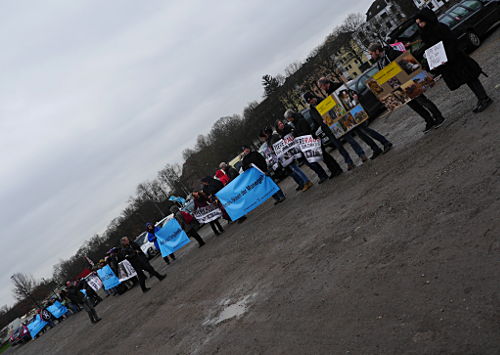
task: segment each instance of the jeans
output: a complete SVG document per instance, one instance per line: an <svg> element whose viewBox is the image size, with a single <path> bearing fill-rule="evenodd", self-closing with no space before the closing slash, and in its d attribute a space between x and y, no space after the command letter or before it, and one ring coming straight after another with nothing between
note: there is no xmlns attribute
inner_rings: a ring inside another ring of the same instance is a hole
<svg viewBox="0 0 500 355"><path fill-rule="evenodd" d="M328 153L326 152L325 147L326 146L322 145L323 160L325 164L330 171L331 175L336 176L342 173L342 169L335 159Z"/></svg>
<svg viewBox="0 0 500 355"><path fill-rule="evenodd" d="M332 134L331 135L327 135L330 141L337 149L344 159L345 163L348 165L352 165L353 163L352 159L349 154L345 149L340 141ZM355 151L359 156L359 151L363 155L364 155L364 151L363 150L359 145L353 138L353 137L348 134L344 135L346 139L351 145Z"/></svg>
<svg viewBox="0 0 500 355"><path fill-rule="evenodd" d="M320 179L324 179L329 177L328 176L326 172L320 164L316 162L314 163L309 163L306 159L305 163L306 165L307 166L317 174Z"/></svg>
<svg viewBox="0 0 500 355"><path fill-rule="evenodd" d="M411 100L413 101L408 102L408 106L420 115L424 119L427 124L432 125L434 124L434 120L442 117L442 114L434 103L430 100L423 94Z"/></svg>
<svg viewBox="0 0 500 355"><path fill-rule="evenodd" d="M488 96L483 86L480 81L477 78L473 80L468 82L467 81L467 85L480 101L488 99Z"/></svg>
<svg viewBox="0 0 500 355"><path fill-rule="evenodd" d="M300 168L295 162L294 162L289 165L289 166L293 173L301 182L297 181L297 182L299 185L303 185L310 181L306 174Z"/></svg>
<svg viewBox="0 0 500 355"><path fill-rule="evenodd" d="M385 147L391 143L382 135L376 131L364 125L361 125L356 128L356 131L359 136L365 143L369 145L374 153L381 153L381 150L374 141L375 140L381 143Z"/></svg>
<svg viewBox="0 0 500 355"><path fill-rule="evenodd" d="M209 223L215 235L219 235L221 233L225 231L218 220L215 220L210 222Z"/></svg>

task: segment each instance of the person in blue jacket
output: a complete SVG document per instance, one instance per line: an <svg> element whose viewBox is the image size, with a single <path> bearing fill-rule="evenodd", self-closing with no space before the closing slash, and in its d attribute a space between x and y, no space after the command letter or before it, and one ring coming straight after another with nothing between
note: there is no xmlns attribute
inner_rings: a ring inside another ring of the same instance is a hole
<svg viewBox="0 0 500 355"><path fill-rule="evenodd" d="M147 223L146 226L146 230L148 233L148 241L153 242L157 250L160 251L156 235L154 234L160 229L159 227L155 227L152 223ZM170 255L163 257L164 261L168 264L170 264L169 256L172 260L176 260L174 253L170 254Z"/></svg>

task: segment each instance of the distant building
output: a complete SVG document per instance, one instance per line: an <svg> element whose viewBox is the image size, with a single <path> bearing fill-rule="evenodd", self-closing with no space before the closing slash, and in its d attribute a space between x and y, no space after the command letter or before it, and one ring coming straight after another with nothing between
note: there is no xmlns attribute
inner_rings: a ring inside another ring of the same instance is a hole
<svg viewBox="0 0 500 355"><path fill-rule="evenodd" d="M413 0L375 0L366 13L366 23L362 26L361 30L356 33L356 39L362 47L367 47L370 42L384 42L388 34L414 15L418 9Z"/></svg>
<svg viewBox="0 0 500 355"><path fill-rule="evenodd" d="M435 11L439 9L444 6L450 2L450 0L413 0L416 6L420 9L427 7L432 10Z"/></svg>
<svg viewBox="0 0 500 355"><path fill-rule="evenodd" d="M352 80L365 71L370 65L369 61L370 59L364 50L354 38L352 33L340 33L334 41L333 47L336 49L332 56L340 72L346 81Z"/></svg>

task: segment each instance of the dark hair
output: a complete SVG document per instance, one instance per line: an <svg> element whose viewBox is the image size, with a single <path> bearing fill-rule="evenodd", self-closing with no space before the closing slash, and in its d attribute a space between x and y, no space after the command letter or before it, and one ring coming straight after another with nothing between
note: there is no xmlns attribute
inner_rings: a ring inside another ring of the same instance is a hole
<svg viewBox="0 0 500 355"><path fill-rule="evenodd" d="M247 145L243 145L241 148L242 152L243 151L246 149L250 149L251 148Z"/></svg>

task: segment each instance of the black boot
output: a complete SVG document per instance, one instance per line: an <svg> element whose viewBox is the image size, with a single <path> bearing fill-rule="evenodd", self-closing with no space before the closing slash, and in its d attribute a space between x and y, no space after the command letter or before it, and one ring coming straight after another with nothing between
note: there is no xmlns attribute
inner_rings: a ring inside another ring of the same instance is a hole
<svg viewBox="0 0 500 355"><path fill-rule="evenodd" d="M488 98L482 100L478 102L478 104L473 110L474 113L478 113L483 111L489 106L490 106L493 101L490 97L486 97Z"/></svg>

